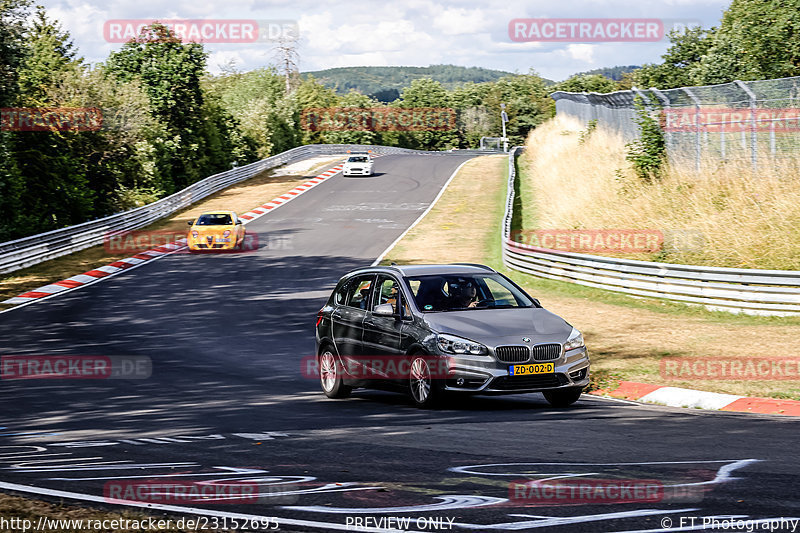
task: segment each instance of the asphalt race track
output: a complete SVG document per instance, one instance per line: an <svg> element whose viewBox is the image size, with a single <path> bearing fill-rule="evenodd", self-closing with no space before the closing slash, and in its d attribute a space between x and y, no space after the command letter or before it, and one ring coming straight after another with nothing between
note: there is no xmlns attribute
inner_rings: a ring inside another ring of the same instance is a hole
<svg viewBox="0 0 800 533"><path fill-rule="evenodd" d="M147 380L4 380L0 382L0 489L38 488L45 498L77 497L102 503L111 489L133 481L169 479L256 488L257 498L188 503L166 501L143 511L150 515L193 513L205 521L201 525L258 530L260 525L242 521L274 518L281 531L381 531L399 528L417 531L671 531L702 530L703 517L754 521L756 529L776 519L800 518L797 490L800 464L795 455L800 423L788 417L683 410L586 397L570 409L551 409L540 395L455 399L436 411L416 410L402 394L359 390L349 400L326 400L316 380L301 375L302 358L313 355L315 315L339 276L353 267L368 265L425 210L466 155L400 156L377 158L374 177L334 177L246 227L259 236L259 251L219 255L173 254L86 288L0 314L0 355L77 355L150 357L153 371ZM569 497L508 491L514 481L591 479L600 488L645 481L659 491L625 498L608 492Z"/></svg>

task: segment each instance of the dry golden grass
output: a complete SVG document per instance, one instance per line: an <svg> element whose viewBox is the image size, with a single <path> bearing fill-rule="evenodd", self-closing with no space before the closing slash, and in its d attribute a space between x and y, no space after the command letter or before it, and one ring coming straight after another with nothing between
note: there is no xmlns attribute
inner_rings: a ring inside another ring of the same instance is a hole
<svg viewBox="0 0 800 533"><path fill-rule="evenodd" d="M384 260L387 264L392 261L402 264L472 262L483 255L493 239L499 238L499 225L494 210L487 207L487 190L492 191L505 185L503 169L508 157L501 155L478 157L465 164L432 211L389 252ZM471 230L467 235L461 226L466 219L470 221Z"/></svg>
<svg viewBox="0 0 800 533"><path fill-rule="evenodd" d="M230 210L242 214L284 193L317 174L320 169L337 161L342 158L314 159L312 168L296 174L284 174L281 169L263 172L259 175L204 199L166 219L158 221L138 231L163 231L183 233L187 230L187 222L205 211L220 210ZM57 281L76 275L120 259L130 257L131 253L116 254L110 253L102 246L96 246L72 254L41 263L6 275L0 279L0 301ZM0 310L11 306L0 304Z"/></svg>
<svg viewBox="0 0 800 533"><path fill-rule="evenodd" d="M712 358L722 361L796 356L791 349L800 335L800 327L773 325L733 325L696 317L686 317L608 304L585 299L542 294L537 291L536 281L522 285L530 293L539 297L545 307L566 319L583 333L590 351L593 371L604 371L626 380L755 397L774 397L800 400L800 380L686 380L664 379L660 373L661 358Z"/></svg>
<svg viewBox="0 0 800 533"><path fill-rule="evenodd" d="M520 164L527 166L527 180L521 184L524 206L524 229L656 229L668 234L672 230L689 230L702 236L701 245L666 251L658 257L648 254L628 257L649 260L657 259L669 262L747 268L800 269L800 175L797 171L797 161L788 161L778 168L762 168L754 174L749 162L734 162L704 169L698 174L691 162L669 168L661 180L649 185L636 177L625 159L626 147L621 137L600 127L581 144L581 125L574 119L557 117L535 130L529 138Z"/></svg>
<svg viewBox="0 0 800 533"><path fill-rule="evenodd" d="M622 379L748 396L800 399L800 380L748 381L702 380L687 381L665 380L660 376L660 360L665 357L707 357L720 358L783 357L795 355L790 348L800 336L800 326L768 324L758 325L730 324L713 317L685 316L678 314L600 302L589 297L567 296L547 289L551 282L513 272L507 272L549 310L563 317L584 333L591 354L593 371L600 376L613 375ZM476 158L462 168L429 214L390 251L385 262L395 261L399 263L474 262L500 267L497 252L506 183L504 172L505 156Z"/></svg>

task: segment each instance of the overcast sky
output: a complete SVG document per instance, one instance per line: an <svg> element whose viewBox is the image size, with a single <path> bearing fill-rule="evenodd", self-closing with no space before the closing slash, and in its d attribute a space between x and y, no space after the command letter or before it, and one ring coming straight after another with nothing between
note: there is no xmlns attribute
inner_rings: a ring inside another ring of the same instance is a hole
<svg viewBox="0 0 800 533"><path fill-rule="evenodd" d="M600 67L656 62L667 47L667 42L625 43L513 42L508 33L509 20L520 18L626 18L643 18L695 20L706 28L717 25L730 0L652 0L648 1L580 0L466 0L457 2L444 0L405 0L401 2L337 1L322 3L305 0L70 0L43 0L43 4L52 18L58 19L71 34L84 58L93 63L101 61L123 45L107 42L103 32L106 21L124 19L219 19L296 20L300 31L299 51L301 72L346 66L427 66L433 64L451 64L482 67L524 73L532 68L545 77L560 81L574 73ZM219 66L233 60L239 69L246 70L268 65L275 61L274 45L268 41L246 44L206 43L210 71L219 72Z"/></svg>

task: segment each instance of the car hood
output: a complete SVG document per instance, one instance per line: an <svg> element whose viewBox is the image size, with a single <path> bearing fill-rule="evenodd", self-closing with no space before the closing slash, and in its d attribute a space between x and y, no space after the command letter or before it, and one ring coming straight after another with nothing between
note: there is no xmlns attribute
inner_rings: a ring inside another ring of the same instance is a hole
<svg viewBox="0 0 800 533"><path fill-rule="evenodd" d="M447 333L467 338L474 341L489 345L508 344L524 344L523 337L529 337L532 343L551 342L565 342L572 330L572 326L560 317L542 308L518 308L514 309L485 309L432 313L425 313L424 318L431 330L440 333Z"/></svg>

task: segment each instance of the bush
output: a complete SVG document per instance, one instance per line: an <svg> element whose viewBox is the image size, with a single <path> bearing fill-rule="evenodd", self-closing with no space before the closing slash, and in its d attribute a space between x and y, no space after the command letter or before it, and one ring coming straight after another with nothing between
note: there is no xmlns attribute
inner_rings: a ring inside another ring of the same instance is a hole
<svg viewBox="0 0 800 533"><path fill-rule="evenodd" d="M164 191L151 187L140 187L129 188L121 185L115 192L115 203L118 211L124 211L149 204L159 199L164 195Z"/></svg>
<svg viewBox="0 0 800 533"><path fill-rule="evenodd" d="M626 158L631 164L637 176L643 180L649 182L661 177L666 158L666 147L664 137L659 122L653 118L641 98L637 97L635 101L636 113L636 122L639 126L641 136L636 140L626 144L628 151Z"/></svg>

